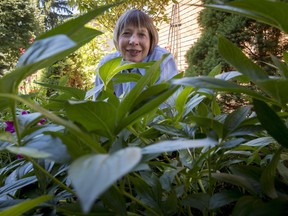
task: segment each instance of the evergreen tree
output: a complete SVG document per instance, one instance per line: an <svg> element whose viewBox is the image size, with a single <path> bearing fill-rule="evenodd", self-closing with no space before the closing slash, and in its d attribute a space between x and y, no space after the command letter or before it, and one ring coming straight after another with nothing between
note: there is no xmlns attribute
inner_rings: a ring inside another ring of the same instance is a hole
<svg viewBox="0 0 288 216"><path fill-rule="evenodd" d="M33 1L23 0L1 0L0 3L0 76L14 67L19 57L25 50L25 49L42 30L43 23L41 22L41 18L40 13Z"/></svg>
<svg viewBox="0 0 288 216"><path fill-rule="evenodd" d="M283 52L288 46L288 42L279 30L264 24L261 24L253 20L245 18L241 16L235 15L214 10L214 9L205 8L200 14L199 19L199 24L202 29L202 35L186 54L188 64L188 68L186 72L186 76L207 75L216 65L221 64L224 71L232 70L228 64L222 59L218 51L217 40L219 33L234 43L244 51L251 59L265 67L271 60L270 55L281 56ZM206 4L213 3L213 0L202 0Z"/></svg>
<svg viewBox="0 0 288 216"><path fill-rule="evenodd" d="M38 0L39 2L39 8L41 9L42 13L44 16L45 28L47 29L51 29L55 27L59 24L63 22L65 19L70 18L73 16L73 8L69 6L67 0Z"/></svg>

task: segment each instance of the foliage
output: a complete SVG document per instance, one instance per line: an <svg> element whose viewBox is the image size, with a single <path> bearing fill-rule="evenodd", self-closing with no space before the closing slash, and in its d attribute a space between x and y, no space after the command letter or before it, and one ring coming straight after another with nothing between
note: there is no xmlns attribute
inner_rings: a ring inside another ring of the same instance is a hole
<svg viewBox="0 0 288 216"><path fill-rule="evenodd" d="M268 65L272 63L270 55L274 55L281 58L284 50L287 50L288 42L281 31L276 28L236 14L232 14L221 11L214 10L208 7L201 11L199 19L199 24L203 30L201 36L198 40L187 53L187 61L189 65L186 73L188 76L203 75L207 75L209 71L213 69L216 65L221 64L224 71L232 70L231 65L227 64L220 54L217 47L217 36L220 34L236 44L254 61L268 70L271 75L275 73L275 70ZM206 0L202 3L212 3L215 1ZM234 1L229 0L228 2Z"/></svg>
<svg viewBox="0 0 288 216"><path fill-rule="evenodd" d="M22 50L29 46L29 42L35 38L39 34L43 31L43 23L40 14L40 12L35 5L30 2L32 1L22 0L18 1L14 0L2 0L0 3L0 68L0 75L2 75L9 70L14 67L18 59L21 54Z"/></svg>
<svg viewBox="0 0 288 216"><path fill-rule="evenodd" d="M71 18L73 15L73 8L71 8L68 4L67 0L37 0L39 8L44 16L45 29L47 30L55 27L61 23L63 23L65 19Z"/></svg>
<svg viewBox="0 0 288 216"><path fill-rule="evenodd" d="M170 1L168 0L146 1L138 1L132 0L126 1L110 0L100 0L96 1L90 0L68 0L71 6L76 6L81 12L85 12L90 10L93 8L109 4L118 4L106 12L100 17L98 19L101 24L104 25L105 29L111 32L113 32L114 27L116 22L121 14L125 12L126 10L134 8L138 9L143 10L153 17L154 23L158 23L162 21L167 21L168 19L166 12L165 6L167 6ZM118 3L121 2L121 4Z"/></svg>
<svg viewBox="0 0 288 216"><path fill-rule="evenodd" d="M76 215L254 215L287 215L287 138L288 134L287 121L287 87L288 67L287 54L284 54L284 63L273 56L274 67L279 71L278 77L270 77L268 72L248 58L238 47L226 38L219 36L218 46L220 54L237 70L221 74L219 68L211 71L209 76L195 77L185 77L177 76L170 81L156 84L160 64L165 57L159 61L146 63L128 63L120 64L119 58L113 59L99 69L103 84L93 90L101 92L101 97L96 101L85 100L85 92L81 89L69 87L46 85L58 91L58 97L48 101L44 106L29 95L18 95L17 89L22 80L37 70L48 66L70 54L99 34L100 32L85 26L91 19L110 9L110 5L91 10L86 14L65 23L40 36L19 60L19 67L9 74L0 79L0 110L9 112L15 132L9 133L7 125L0 135L0 144L1 152L11 155L15 154L15 159L0 168L0 198L2 202L0 215L37 215L41 214ZM244 0L231 3L208 5L212 8L229 12L239 13L274 26L287 33L286 13L288 4L261 0ZM243 106L230 113L222 113L215 99L223 91L228 92L243 93L253 104L249 106ZM111 84L129 81L137 81L133 89L122 98L117 98L113 93ZM145 76L134 76L117 72L134 67L146 68ZM260 91L254 91L242 85L238 85L233 80L245 77L250 80ZM29 113L16 112L19 104L28 107Z"/></svg>

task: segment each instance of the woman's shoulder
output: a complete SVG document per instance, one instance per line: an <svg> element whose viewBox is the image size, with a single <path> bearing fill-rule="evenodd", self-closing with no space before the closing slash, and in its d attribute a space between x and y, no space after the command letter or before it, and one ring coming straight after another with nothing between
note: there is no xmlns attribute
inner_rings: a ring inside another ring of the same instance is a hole
<svg viewBox="0 0 288 216"><path fill-rule="evenodd" d="M152 53L157 53L162 54L171 53L166 49L165 48L158 46L160 45L156 45L154 48Z"/></svg>
<svg viewBox="0 0 288 216"><path fill-rule="evenodd" d="M162 59L161 58L163 55L164 54L170 53L167 49L163 48L158 45L156 45L153 50L149 55L149 61L156 60Z"/></svg>

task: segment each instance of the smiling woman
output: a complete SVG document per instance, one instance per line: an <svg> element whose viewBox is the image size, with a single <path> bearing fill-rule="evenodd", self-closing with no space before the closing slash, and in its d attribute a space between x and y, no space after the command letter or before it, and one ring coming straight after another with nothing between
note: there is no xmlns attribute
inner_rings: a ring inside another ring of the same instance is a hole
<svg viewBox="0 0 288 216"><path fill-rule="evenodd" d="M110 60L118 57L122 57L122 61L135 62L147 62L160 60L164 54L170 53L167 50L158 46L158 33L151 17L142 11L136 9L132 9L121 15L116 24L114 31L113 41L117 51L108 55L101 59L96 71L96 75L95 88L101 85L102 81L99 75L99 69L102 65ZM160 83L161 81L170 79L178 73L177 67L172 54L169 54L160 65L160 76L157 83ZM134 82L127 83L114 84L114 94L118 97L130 91L136 83ZM134 68L128 72L143 75L145 74L145 69L141 68ZM126 73L129 71L123 71L120 73ZM96 99L98 94L93 98Z"/></svg>

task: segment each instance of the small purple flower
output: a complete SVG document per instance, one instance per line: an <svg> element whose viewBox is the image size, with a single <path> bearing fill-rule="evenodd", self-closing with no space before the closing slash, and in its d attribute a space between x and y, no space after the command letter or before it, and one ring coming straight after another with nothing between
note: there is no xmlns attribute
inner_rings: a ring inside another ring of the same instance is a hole
<svg viewBox="0 0 288 216"><path fill-rule="evenodd" d="M7 121L5 122L6 126L5 131L7 132L14 133L15 132L14 125L13 121Z"/></svg>

